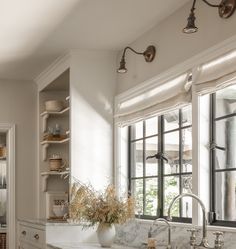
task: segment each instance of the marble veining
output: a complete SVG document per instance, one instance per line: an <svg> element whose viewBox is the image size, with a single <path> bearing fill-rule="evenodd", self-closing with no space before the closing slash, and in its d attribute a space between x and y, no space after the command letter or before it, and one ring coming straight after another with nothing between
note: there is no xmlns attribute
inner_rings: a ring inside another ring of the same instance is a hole
<svg viewBox="0 0 236 249"><path fill-rule="evenodd" d="M124 225L116 227L117 233L116 239L116 243L126 246L130 246L140 248L145 248L144 243L147 243L148 233L151 224L144 223L137 219L129 222ZM186 231L189 227L178 226L171 224L172 246L173 249L190 249L189 242L190 233ZM166 248L167 242L167 227L161 223L158 223L158 225L154 226L152 230L152 237L156 239L157 243L157 248L163 249ZM234 232L224 232L224 249L236 249L236 231ZM214 241L215 237L210 227L208 227L208 237L210 245L214 248ZM199 242L202 235L201 229L198 234L198 240ZM220 226L218 230L224 230Z"/></svg>

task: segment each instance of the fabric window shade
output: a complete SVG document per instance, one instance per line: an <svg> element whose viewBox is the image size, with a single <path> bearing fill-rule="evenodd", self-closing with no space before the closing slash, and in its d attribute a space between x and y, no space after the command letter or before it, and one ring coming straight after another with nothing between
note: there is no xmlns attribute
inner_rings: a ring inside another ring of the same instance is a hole
<svg viewBox="0 0 236 249"><path fill-rule="evenodd" d="M236 51L234 50L235 51L231 51L224 55L208 62L201 65L198 69L198 74L196 78L193 83L195 87L195 91L199 94L204 94L211 93L228 86L236 83Z"/></svg>
<svg viewBox="0 0 236 249"><path fill-rule="evenodd" d="M125 126L148 118L153 116L162 114L175 109L180 108L190 103L191 101L191 83L189 80L190 72L185 73L162 84L153 86L145 91L129 98L119 102L116 109L115 116L115 122L120 126Z"/></svg>

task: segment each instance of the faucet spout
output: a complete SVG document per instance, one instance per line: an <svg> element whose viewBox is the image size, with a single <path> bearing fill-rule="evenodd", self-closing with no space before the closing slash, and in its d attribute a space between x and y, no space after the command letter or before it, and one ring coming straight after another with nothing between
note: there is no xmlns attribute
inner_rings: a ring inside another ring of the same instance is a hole
<svg viewBox="0 0 236 249"><path fill-rule="evenodd" d="M199 204L201 206L203 218L202 233L202 238L201 243L200 245L205 247L206 248L210 248L208 244L207 237L207 223L206 214L206 210L205 206L198 196L195 195L190 193L184 193L175 197L171 202L168 209L168 218L167 218L170 222L172 219L170 212L171 213L172 206L179 200L185 197L190 197L196 200Z"/></svg>
<svg viewBox="0 0 236 249"><path fill-rule="evenodd" d="M166 219L162 218L158 218L155 220L154 221L150 227L148 233L148 238L152 238L152 229L154 225L158 225L156 224L158 221L163 222L168 226L168 244L166 248L169 249L170 249L172 248L171 243L171 227L169 223Z"/></svg>
<svg viewBox="0 0 236 249"><path fill-rule="evenodd" d="M166 224L168 227L168 248L171 248L171 228L170 224L166 219L162 218L158 218L154 221L153 225L155 225L156 222L159 221L166 223Z"/></svg>

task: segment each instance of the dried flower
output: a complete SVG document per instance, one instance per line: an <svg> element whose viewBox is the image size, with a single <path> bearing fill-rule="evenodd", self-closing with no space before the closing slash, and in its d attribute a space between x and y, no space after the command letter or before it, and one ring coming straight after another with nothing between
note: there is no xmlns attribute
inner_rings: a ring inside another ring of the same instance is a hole
<svg viewBox="0 0 236 249"><path fill-rule="evenodd" d="M120 198L117 197L115 189L113 185L109 185L106 189L104 193L98 192L90 185L82 185L77 182L72 185L71 191L71 201L69 205L69 216L73 221L82 222L88 223L88 226L92 226L98 223L117 224L121 224L126 222L130 218L134 217L134 201L132 197Z"/></svg>

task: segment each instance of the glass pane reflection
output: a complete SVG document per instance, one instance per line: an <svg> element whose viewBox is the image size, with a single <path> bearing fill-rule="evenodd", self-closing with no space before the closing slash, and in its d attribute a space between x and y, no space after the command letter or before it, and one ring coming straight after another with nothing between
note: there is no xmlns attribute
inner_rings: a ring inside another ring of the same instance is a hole
<svg viewBox="0 0 236 249"><path fill-rule="evenodd" d="M171 132L164 135L164 151L168 158L168 163L165 162L164 169L164 174L170 174L179 173L179 131L175 131L177 132Z"/></svg>
<svg viewBox="0 0 236 249"><path fill-rule="evenodd" d="M132 154L131 163L132 167L131 168L131 176L134 177L142 177L143 175L143 141L141 140L142 141L138 141L131 144L131 156Z"/></svg>
<svg viewBox="0 0 236 249"><path fill-rule="evenodd" d="M145 204L146 206L144 213L146 215L156 216L157 214L157 208L158 204L157 199L158 187L158 179L156 178L149 178L145 180L146 188L146 193L145 198L146 196L146 200Z"/></svg>
<svg viewBox="0 0 236 249"><path fill-rule="evenodd" d="M168 131L173 130L177 128L179 128L179 110L175 110L177 111L168 112L170 113L164 115L164 123L165 131Z"/></svg>
<svg viewBox="0 0 236 249"><path fill-rule="evenodd" d="M170 204L174 197L176 197L179 193L179 177L169 176L171 177L164 177L164 214L165 216L168 215L168 209ZM174 216L179 217L179 202L175 202L177 203L172 207L172 210L171 215Z"/></svg>
<svg viewBox="0 0 236 249"><path fill-rule="evenodd" d="M216 179L215 186L215 203L217 219L220 220L232 221L236 221L236 171L228 171L226 172L216 172L215 174L216 176L215 181Z"/></svg>
<svg viewBox="0 0 236 249"><path fill-rule="evenodd" d="M158 132L158 121L157 117L152 118L148 119L145 122L146 128L146 132L145 136L148 137L146 136L156 135Z"/></svg>
<svg viewBox="0 0 236 249"><path fill-rule="evenodd" d="M220 148L216 148L216 169L229 168L236 168L235 147L236 149L236 117L232 117L232 118L223 119L223 120L216 121L216 143Z"/></svg>
<svg viewBox="0 0 236 249"><path fill-rule="evenodd" d="M216 92L216 103L217 101L216 110L216 117L224 116L227 115L236 111L235 107L236 97L236 85L232 85Z"/></svg>
<svg viewBox="0 0 236 249"><path fill-rule="evenodd" d="M135 214L140 215L144 214L143 213L143 180L141 179L137 179L139 180L132 180L131 185L132 185L131 187L132 191L132 195L135 199Z"/></svg>
<svg viewBox="0 0 236 249"><path fill-rule="evenodd" d="M141 121L131 126L131 140L133 140L138 139L143 137L143 121Z"/></svg>
<svg viewBox="0 0 236 249"><path fill-rule="evenodd" d="M182 129L182 146L183 150L182 159L182 172L192 172L192 128Z"/></svg>
<svg viewBox="0 0 236 249"><path fill-rule="evenodd" d="M145 140L146 146L146 154L145 158L149 157L147 156L152 156L156 154L158 149L158 139L157 137L153 137ZM158 160L155 158L151 158L146 160L146 176L156 176L158 173Z"/></svg>

